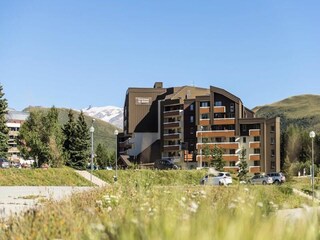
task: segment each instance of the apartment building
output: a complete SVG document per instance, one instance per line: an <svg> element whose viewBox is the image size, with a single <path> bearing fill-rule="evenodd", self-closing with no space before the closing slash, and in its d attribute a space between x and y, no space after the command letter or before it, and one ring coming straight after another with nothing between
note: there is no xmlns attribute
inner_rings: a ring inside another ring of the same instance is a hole
<svg viewBox="0 0 320 240"><path fill-rule="evenodd" d="M134 163L146 165L151 164L157 159L171 159L177 164L184 168L192 168L209 165L213 157L206 155L204 149L222 148L226 171L238 171L237 163L240 159L242 151L251 173L263 172L280 171L280 118L267 119L261 118L255 118L255 114L244 106L241 99L225 90L217 87L202 88L189 86L164 88L162 82L156 82L153 88L129 88L127 92L124 107L124 132L118 135L118 154L124 163Z"/></svg>
<svg viewBox="0 0 320 240"><path fill-rule="evenodd" d="M18 111L8 111L8 113L6 116L6 121L7 119L6 126L7 126L9 130L8 151L8 159L11 161L18 161L20 158L20 151L18 150L17 143L17 137L19 133L20 128L24 121L28 118L29 114L29 113Z"/></svg>

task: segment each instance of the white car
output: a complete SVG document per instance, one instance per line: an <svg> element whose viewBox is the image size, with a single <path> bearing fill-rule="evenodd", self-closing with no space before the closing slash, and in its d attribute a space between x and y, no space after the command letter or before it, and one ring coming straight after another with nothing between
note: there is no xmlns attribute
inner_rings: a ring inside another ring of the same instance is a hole
<svg viewBox="0 0 320 240"><path fill-rule="evenodd" d="M205 176L201 179L200 184L205 185L227 185L232 184L232 178L229 172L218 172L215 174L209 174Z"/></svg>

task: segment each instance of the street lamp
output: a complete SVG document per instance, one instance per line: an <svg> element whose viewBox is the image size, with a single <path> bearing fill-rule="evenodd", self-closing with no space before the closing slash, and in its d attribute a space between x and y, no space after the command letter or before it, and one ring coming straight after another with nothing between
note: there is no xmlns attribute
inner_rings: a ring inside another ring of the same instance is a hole
<svg viewBox="0 0 320 240"><path fill-rule="evenodd" d="M114 180L116 183L117 179L117 167L118 151L118 141L117 137L118 133L119 133L117 129L114 131L114 135L116 136L116 144L115 159L116 157L115 162L116 166L115 167L115 173Z"/></svg>
<svg viewBox="0 0 320 240"><path fill-rule="evenodd" d="M202 167L202 136L203 126L200 126L200 142L201 144L199 152L200 150L200 165L199 163L201 169Z"/></svg>
<svg viewBox="0 0 320 240"><path fill-rule="evenodd" d="M314 131L311 131L309 134L309 135L312 140L312 170L311 175L312 191L312 200L314 200L314 141L315 135L316 135Z"/></svg>
<svg viewBox="0 0 320 240"><path fill-rule="evenodd" d="M93 124L95 120L96 119L92 119L92 123L90 128L89 130L91 134L91 167L90 180L92 183L92 179L93 165L93 159L94 155L93 144L93 137L94 129Z"/></svg>

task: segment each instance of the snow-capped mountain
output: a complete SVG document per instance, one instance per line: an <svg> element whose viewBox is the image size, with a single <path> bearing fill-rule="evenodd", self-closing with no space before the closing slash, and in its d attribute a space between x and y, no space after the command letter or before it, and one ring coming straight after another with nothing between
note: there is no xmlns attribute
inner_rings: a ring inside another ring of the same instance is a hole
<svg viewBox="0 0 320 240"><path fill-rule="evenodd" d="M114 125L122 129L123 127L123 109L119 107L112 106L98 107L94 107L90 106L87 108L82 110L84 113L85 114L91 117L105 121Z"/></svg>

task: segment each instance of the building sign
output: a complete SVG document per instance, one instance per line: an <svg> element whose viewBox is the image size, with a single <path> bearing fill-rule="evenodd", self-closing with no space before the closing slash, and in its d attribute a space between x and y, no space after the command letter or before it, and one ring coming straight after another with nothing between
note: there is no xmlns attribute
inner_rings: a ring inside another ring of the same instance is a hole
<svg viewBox="0 0 320 240"><path fill-rule="evenodd" d="M152 100L151 97L136 97L135 99L136 105L151 105Z"/></svg>

